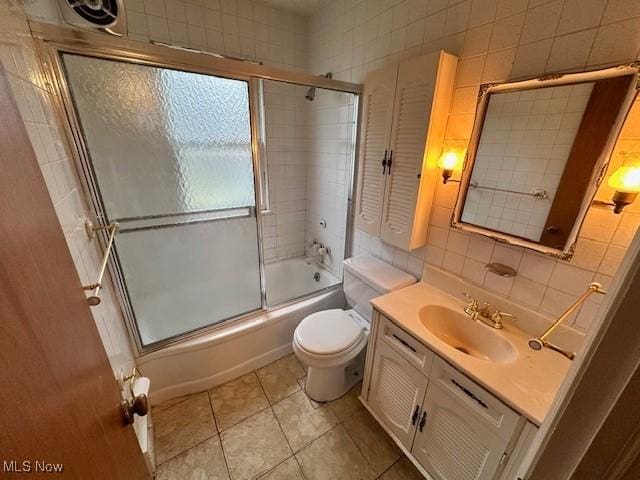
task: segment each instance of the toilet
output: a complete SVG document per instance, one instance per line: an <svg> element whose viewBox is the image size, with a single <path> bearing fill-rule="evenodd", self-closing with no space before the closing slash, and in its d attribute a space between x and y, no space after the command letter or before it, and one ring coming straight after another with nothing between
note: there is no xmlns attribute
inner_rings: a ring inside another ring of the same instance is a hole
<svg viewBox="0 0 640 480"><path fill-rule="evenodd" d="M349 310L331 309L314 313L304 318L295 330L293 344L293 349L297 357L307 368L307 374L305 390L308 396L318 402L330 401L342 396L363 377L364 363L372 313L371 299L417 282L415 277L371 256L357 256L345 260L343 287Z"/></svg>

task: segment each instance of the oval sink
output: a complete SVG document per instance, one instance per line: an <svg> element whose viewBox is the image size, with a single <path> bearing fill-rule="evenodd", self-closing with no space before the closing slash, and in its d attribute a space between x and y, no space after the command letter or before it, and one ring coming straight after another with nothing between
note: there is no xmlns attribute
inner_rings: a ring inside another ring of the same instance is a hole
<svg viewBox="0 0 640 480"><path fill-rule="evenodd" d="M517 355L516 349L510 342L491 330L491 328L472 319L464 314L439 305L429 305L421 308L419 314L420 320L424 327L445 343L457 350L473 357L498 363L503 363L513 361Z"/></svg>

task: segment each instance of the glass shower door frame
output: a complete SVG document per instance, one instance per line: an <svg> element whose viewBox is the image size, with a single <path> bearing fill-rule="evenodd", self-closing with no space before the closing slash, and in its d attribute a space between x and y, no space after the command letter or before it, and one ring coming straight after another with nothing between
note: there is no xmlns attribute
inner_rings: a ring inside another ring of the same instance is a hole
<svg viewBox="0 0 640 480"><path fill-rule="evenodd" d="M260 158L260 138L259 109L261 100L258 85L259 79L274 80L355 94L358 98L361 93L361 85L314 76L303 73L267 67L254 63L216 57L203 52L197 52L163 46L150 45L91 32L80 32L56 26L32 22L31 27L46 76L43 83L54 93L57 100L55 107L71 148L71 154L78 168L87 204L91 206L94 223L101 225L106 222L105 208L79 120L74 105L62 62L62 54L75 54L108 60L124 62L246 81L248 86L251 134L252 163L254 176L255 218L257 223L261 308L163 340L147 345L143 345L130 300L117 252L109 261L109 270L115 285L115 292L123 312L132 343L138 355L146 354L183 340L217 330L271 310L267 308L262 223L263 197ZM350 232L353 220L351 194L355 177L355 157L352 166L345 244L345 256L350 253ZM104 249L107 240L106 235L99 232L97 236ZM359 133L359 113L356 129ZM341 287L337 285L326 290ZM273 308L283 308L284 304ZM356 135L356 152L358 140Z"/></svg>
<svg viewBox="0 0 640 480"><path fill-rule="evenodd" d="M260 281L260 306L256 309L240 313L236 315L147 344L143 343L141 330L135 313L130 291L126 281L118 249L114 246L109 263L109 270L117 285L116 289L119 302L125 313L127 326L140 354L151 352L186 338L227 325L232 322L264 312L266 305L266 292L264 282L264 268L260 214L260 185L257 174L259 167L256 151L255 110L250 78L240 78L228 76L223 72L212 72L204 74L222 78L228 78L245 83L248 95L251 136L251 161L254 184L253 198L255 207L226 208L165 215L137 217L126 219L137 225L126 230L131 231L152 228L160 228L244 217L252 217L256 223L258 260L258 273ZM61 76L60 80L67 92L63 100L68 104L67 113L73 120L76 145L82 145L81 162L85 179L92 187L89 197L94 208L98 225L120 220L108 218L103 197L78 114L64 69L62 55L70 52L59 51L56 59L59 64ZM111 61L117 61L138 64L138 62L83 52L79 55ZM145 222L153 221L157 217L173 217L177 220L158 226L146 227ZM198 218L205 214L221 213L221 218L206 219ZM150 62L144 62L144 66L172 69L170 66L156 65ZM179 69L188 73L187 69ZM99 237L104 242L104 237Z"/></svg>

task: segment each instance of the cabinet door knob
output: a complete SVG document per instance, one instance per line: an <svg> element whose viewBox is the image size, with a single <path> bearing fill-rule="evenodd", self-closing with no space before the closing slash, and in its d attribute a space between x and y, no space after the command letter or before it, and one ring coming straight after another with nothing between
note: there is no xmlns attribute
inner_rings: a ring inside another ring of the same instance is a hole
<svg viewBox="0 0 640 480"><path fill-rule="evenodd" d="M427 413L428 412L424 411L422 417L420 421L419 427L419 431L422 432L424 427L426 423Z"/></svg>
<svg viewBox="0 0 640 480"><path fill-rule="evenodd" d="M420 411L419 405L415 405L415 410L412 416L412 425L414 425L415 427L419 414L419 409Z"/></svg>

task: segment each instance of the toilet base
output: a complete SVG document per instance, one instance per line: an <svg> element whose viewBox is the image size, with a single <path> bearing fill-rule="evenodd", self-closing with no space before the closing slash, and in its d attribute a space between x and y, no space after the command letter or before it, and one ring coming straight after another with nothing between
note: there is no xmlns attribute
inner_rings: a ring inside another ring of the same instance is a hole
<svg viewBox="0 0 640 480"><path fill-rule="evenodd" d="M351 361L345 365L339 365L334 367L320 368L308 366L305 388L306 394L312 399L317 402L327 402L339 398L345 394L357 383L361 380L363 375L366 352L366 348L363 348L361 352Z"/></svg>

